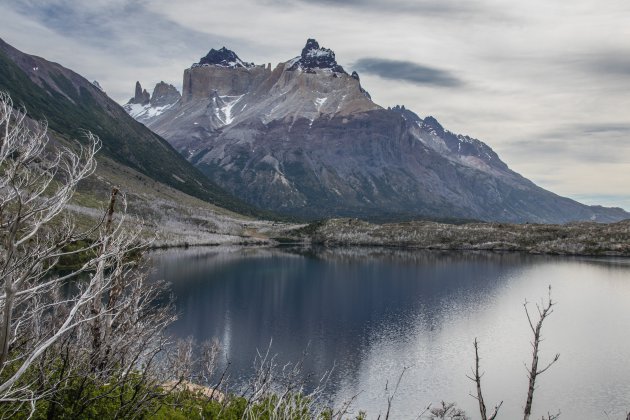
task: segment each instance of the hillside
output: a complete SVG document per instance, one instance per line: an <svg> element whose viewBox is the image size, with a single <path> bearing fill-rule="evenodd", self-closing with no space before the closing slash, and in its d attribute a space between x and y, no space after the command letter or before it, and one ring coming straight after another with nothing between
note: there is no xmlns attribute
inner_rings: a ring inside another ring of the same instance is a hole
<svg viewBox="0 0 630 420"><path fill-rule="evenodd" d="M116 163L132 169L149 178L204 201L245 214L261 214L252 207L235 198L211 181L190 164L163 139L129 116L120 106L97 87L75 72L41 58L24 54L0 39L0 89L9 93L15 104L26 108L31 118L47 121L49 128L63 138L81 139L84 130L88 130L100 137L103 145L100 154Z"/></svg>

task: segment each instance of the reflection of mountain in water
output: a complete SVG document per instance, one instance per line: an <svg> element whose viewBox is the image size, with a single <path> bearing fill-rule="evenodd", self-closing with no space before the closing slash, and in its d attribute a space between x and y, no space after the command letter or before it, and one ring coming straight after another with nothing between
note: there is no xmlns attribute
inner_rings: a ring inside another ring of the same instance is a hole
<svg viewBox="0 0 630 420"><path fill-rule="evenodd" d="M480 339L486 392L491 401L504 400L502 414L506 419L519 417L527 382L522 365L531 355L529 331L522 307L523 299L537 301L552 284L554 298L560 303L544 330L543 360L558 351L562 359L542 381L537 392L534 417L540 418L548 410L560 409L566 418L599 418L603 409L610 410L611 418L622 418L630 402L628 389L630 342L621 332L630 324L630 312L626 311L630 291L628 259L570 258L484 252L446 252L373 248L308 248L266 249L217 247L154 252L155 276L171 280L181 317L171 330L178 337L194 336L199 341L217 336L225 347L222 370L227 357L232 363L230 369L231 384L240 384L251 372L256 349L265 350L273 337L272 353L277 353L279 365L300 360L305 349L310 351L304 361L304 376L312 386L325 371L335 367L325 394L337 403L359 393L355 406L368 411L369 418L375 418L386 403L383 387L396 380L403 366L409 367L396 397L393 418L415 418L430 401L455 401L470 414L477 411L474 399L467 397L472 383L464 377L472 365L472 339Z"/></svg>
<svg viewBox="0 0 630 420"><path fill-rule="evenodd" d="M256 349L264 349L273 339L273 351L278 353L279 361L297 361L308 347L309 354L305 362L305 374L319 375L335 366L332 383L339 374L347 379L359 371L359 366L372 341L384 334L393 340L404 340L412 331L425 330L429 334L440 329L442 321L455 307L459 313L471 306L481 305L507 273L524 265L532 258L515 254L469 253L450 253L373 249L316 249L300 250L216 248L157 254L157 276L171 281L181 316L172 331L180 337L192 336L200 341L217 336L226 347L226 357L232 362L232 375L243 376L249 374Z"/></svg>

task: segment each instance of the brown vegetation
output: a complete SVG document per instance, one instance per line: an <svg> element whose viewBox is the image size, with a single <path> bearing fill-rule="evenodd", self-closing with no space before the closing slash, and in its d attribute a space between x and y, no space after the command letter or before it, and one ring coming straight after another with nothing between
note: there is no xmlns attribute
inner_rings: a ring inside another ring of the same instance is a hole
<svg viewBox="0 0 630 420"><path fill-rule="evenodd" d="M443 250L477 250L512 251L566 255L630 256L630 220L607 224L589 222L571 223L563 225L488 223L473 223L458 225L424 221L383 224L374 224L354 219L335 219L311 225L295 233L316 243L331 245L372 246L385 246Z"/></svg>

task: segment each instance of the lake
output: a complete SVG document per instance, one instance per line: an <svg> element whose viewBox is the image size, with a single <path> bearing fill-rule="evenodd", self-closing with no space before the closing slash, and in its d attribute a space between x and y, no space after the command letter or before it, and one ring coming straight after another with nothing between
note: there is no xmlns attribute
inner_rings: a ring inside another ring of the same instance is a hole
<svg viewBox="0 0 630 420"><path fill-rule="evenodd" d="M369 418L376 418L387 406L386 383L391 387L406 368L393 403L392 418L414 418L430 403L453 400L473 418L479 418L477 403L468 393L475 393L475 384L466 378L474 364L473 339L479 339L485 401L489 408L504 400L499 418L511 419L521 417L527 391L527 378L523 363L531 363L531 334L522 305L526 299L534 304L547 296L549 284L557 306L544 325L540 357L542 366L560 352L560 360L538 379L532 419L561 410L563 419L624 419L630 403L630 260L526 255L511 253L440 252L363 248L318 249L217 247L166 250L152 253L155 269L152 276L171 282L180 319L170 329L177 338L191 336L200 341L217 338L223 346L220 370L229 359L231 382L244 382L252 373L257 350L265 352L270 345L280 364L304 360L303 375L313 383L325 372L333 369L325 391L329 399L338 404L358 393L354 407L367 410Z"/></svg>

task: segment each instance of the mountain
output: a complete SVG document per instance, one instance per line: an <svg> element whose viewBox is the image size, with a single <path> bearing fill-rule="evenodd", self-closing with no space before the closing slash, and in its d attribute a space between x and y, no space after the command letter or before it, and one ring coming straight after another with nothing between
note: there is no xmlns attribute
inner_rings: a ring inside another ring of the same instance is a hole
<svg viewBox="0 0 630 420"><path fill-rule="evenodd" d="M165 185L202 200L233 210L253 214L257 214L254 209L228 193L211 181L185 159L165 140L130 117L120 105L108 97L97 82L92 83L76 73L58 64L19 51L0 39L0 90L8 92L16 105L25 106L30 117L40 120L46 119L49 129L60 138L81 140L84 129L88 130L100 137L103 146L98 158L109 159L115 163ZM173 90L179 95L175 89L171 90L168 86L159 86L154 92L154 99L146 104L154 108L173 101ZM138 84L134 101L143 101L149 96Z"/></svg>
<svg viewBox="0 0 630 420"><path fill-rule="evenodd" d="M307 218L358 217L376 220L393 220L425 217L443 219L455 218L496 221L561 223L576 220L614 221L630 217L623 209L587 206L544 190L509 168L489 146L477 139L448 131L433 117L422 118L402 105L385 109L373 102L356 72L349 74L337 62L334 52L309 39L300 55L276 66L246 63L229 49L212 50L184 72L181 98L173 93L159 105L152 105L156 91L147 102L141 91L142 112L133 112L137 104L130 102L125 106L137 119L162 136L214 182L251 204L275 211Z"/></svg>

